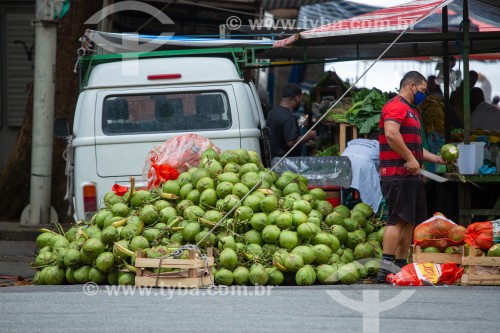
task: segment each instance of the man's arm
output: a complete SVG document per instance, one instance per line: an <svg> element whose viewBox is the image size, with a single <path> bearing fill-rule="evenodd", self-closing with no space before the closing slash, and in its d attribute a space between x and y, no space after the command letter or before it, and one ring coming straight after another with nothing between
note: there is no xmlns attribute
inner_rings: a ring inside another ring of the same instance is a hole
<svg viewBox="0 0 500 333"><path fill-rule="evenodd" d="M424 148L423 151L423 157L424 161L433 163L438 164L445 164L445 162L442 157L434 154L430 152Z"/></svg>
<svg viewBox="0 0 500 333"><path fill-rule="evenodd" d="M384 122L384 130L389 146L406 161L406 166L411 174L417 174L420 166L418 162L409 149L406 145L400 132L400 125L397 121L388 120Z"/></svg>
<svg viewBox="0 0 500 333"><path fill-rule="evenodd" d="M296 140L289 141L287 142L287 146L290 148L294 146L302 137L306 137L301 141L304 143L311 139L317 138L316 137L316 130L312 130L303 136L300 136L295 139Z"/></svg>

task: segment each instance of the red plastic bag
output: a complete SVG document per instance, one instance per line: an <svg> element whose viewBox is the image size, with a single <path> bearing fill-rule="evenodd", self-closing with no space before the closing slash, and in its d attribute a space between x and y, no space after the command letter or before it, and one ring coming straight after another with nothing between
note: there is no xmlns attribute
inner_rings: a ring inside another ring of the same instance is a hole
<svg viewBox="0 0 500 333"><path fill-rule="evenodd" d="M468 226L465 238L465 242L469 245L474 246L483 250L487 250L493 246L495 242L500 242L500 219L495 221L479 222L473 223Z"/></svg>
<svg viewBox="0 0 500 333"><path fill-rule="evenodd" d="M176 179L179 173L186 172L189 168L198 166L203 152L209 148L213 148L220 155L220 149L215 146L211 141L196 134L191 133L176 136L157 146L148 153L143 171L143 174L148 181L148 189L152 186L157 187L163 181L170 179Z"/></svg>
<svg viewBox="0 0 500 333"><path fill-rule="evenodd" d="M414 231L414 244L419 245L423 248L432 246L437 248L442 252L449 246L454 246L463 245L465 241L465 236L467 229L464 227L456 224L441 213L435 213L434 216L418 225Z"/></svg>
<svg viewBox="0 0 500 333"><path fill-rule="evenodd" d="M464 270L463 268L458 267L456 263L448 263L440 264L428 263L418 264L415 263L404 266L401 271L395 274L391 273L387 276L386 281L394 285L403 286L420 286L425 285L448 284L452 284L461 278Z"/></svg>

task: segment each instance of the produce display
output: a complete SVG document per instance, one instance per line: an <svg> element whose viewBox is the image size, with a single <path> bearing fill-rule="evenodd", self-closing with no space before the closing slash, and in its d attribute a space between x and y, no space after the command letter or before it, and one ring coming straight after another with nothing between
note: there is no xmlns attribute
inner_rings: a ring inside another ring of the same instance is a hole
<svg viewBox="0 0 500 333"><path fill-rule="evenodd" d="M431 253L438 253L442 252L447 253L458 253L459 249L459 245L465 244L465 237L467 229L464 227L456 224L440 213L436 213L434 216L418 225L414 231L414 244L421 246L422 252Z"/></svg>
<svg viewBox="0 0 500 333"><path fill-rule="evenodd" d="M223 151L219 154L210 147L202 153L199 165L181 173L177 179L167 180L153 190L117 187L104 195L104 205L89 221L79 221L68 230L56 232L45 230L35 240L40 250L33 266L38 269L34 279L35 284L77 284L92 281L98 284L134 285L135 275L135 251L141 249L150 258L165 257L184 244L197 244L202 250L209 246L214 249L216 261L214 271L215 283L221 285L271 285L292 284L301 285L342 283L351 284L377 274L382 248L383 225L374 217L372 208L362 202L350 209L341 205L334 208L326 199L326 193L320 188L308 189L307 178L289 171L279 175L265 168L255 152L240 149ZM187 250L180 257L187 258ZM162 269L162 271L174 271L178 269Z"/></svg>
<svg viewBox="0 0 500 333"><path fill-rule="evenodd" d="M425 130L427 134L434 132L444 135L445 131L445 123L444 104L439 96L431 95L426 98L418 107L421 112Z"/></svg>
<svg viewBox="0 0 500 333"><path fill-rule="evenodd" d="M470 140L473 141L479 141L486 142L490 144L496 144L500 143L500 132L491 130L486 130L476 129L471 132Z"/></svg>
<svg viewBox="0 0 500 333"><path fill-rule="evenodd" d="M335 121L348 123L356 126L359 130L360 134L366 134L374 131L377 132L381 115L381 111L387 100L387 95L376 88L370 89L363 88L353 96L353 104L345 113L335 114L331 114L330 118Z"/></svg>
<svg viewBox="0 0 500 333"><path fill-rule="evenodd" d="M470 141L475 142L480 142L478 141L485 142L491 144L500 144L500 132L491 130L474 129L470 134ZM464 141L464 133L463 129L453 129L451 132L451 136L450 141L452 142L459 143Z"/></svg>
<svg viewBox="0 0 500 333"><path fill-rule="evenodd" d="M424 253L446 253L453 254L460 253L459 246L464 244L465 248L465 255L468 255L470 246L475 247L475 256L484 256L496 257L500 256L500 220L483 222L477 222L470 224L467 228L456 224L440 213L436 213L433 217L427 220L416 227L414 231L414 244L419 245Z"/></svg>
<svg viewBox="0 0 500 333"><path fill-rule="evenodd" d="M340 148L339 144L335 144L324 148L324 149L319 150L314 153L314 156L340 156Z"/></svg>
<svg viewBox="0 0 500 333"><path fill-rule="evenodd" d="M487 254L489 256L500 256L500 220L496 220L494 221L480 222L476 222L471 224L467 227L467 231L465 236L465 240L468 245L474 246L480 251Z"/></svg>

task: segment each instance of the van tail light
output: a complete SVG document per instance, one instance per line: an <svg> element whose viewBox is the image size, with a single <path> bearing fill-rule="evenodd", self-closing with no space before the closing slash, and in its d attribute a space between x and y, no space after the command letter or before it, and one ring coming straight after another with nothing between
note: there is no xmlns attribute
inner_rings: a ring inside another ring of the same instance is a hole
<svg viewBox="0 0 500 333"><path fill-rule="evenodd" d="M170 73L168 74L151 74L147 76L147 79L150 80L157 80L174 79L178 79L182 78L182 75L179 73Z"/></svg>
<svg viewBox="0 0 500 333"><path fill-rule="evenodd" d="M93 212L97 211L97 196L96 185L92 183L88 183L83 186L83 204L84 212Z"/></svg>

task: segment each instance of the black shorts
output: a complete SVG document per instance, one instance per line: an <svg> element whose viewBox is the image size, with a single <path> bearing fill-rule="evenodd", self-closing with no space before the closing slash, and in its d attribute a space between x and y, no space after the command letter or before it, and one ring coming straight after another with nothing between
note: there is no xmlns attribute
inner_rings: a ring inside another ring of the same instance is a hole
<svg viewBox="0 0 500 333"><path fill-rule="evenodd" d="M427 219L427 207L425 190L423 180L417 176L409 176L407 177L396 177L393 179L385 179L381 180L381 189L385 199L388 210L388 217L386 223L388 225L394 225L402 221L416 226Z"/></svg>

